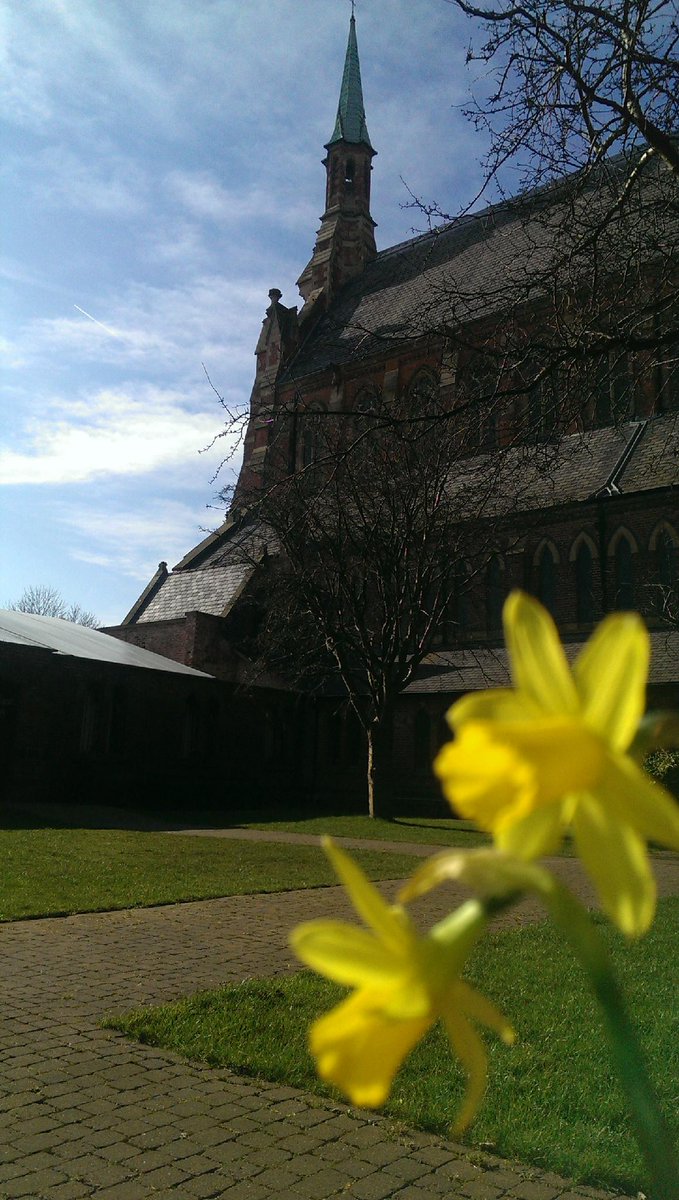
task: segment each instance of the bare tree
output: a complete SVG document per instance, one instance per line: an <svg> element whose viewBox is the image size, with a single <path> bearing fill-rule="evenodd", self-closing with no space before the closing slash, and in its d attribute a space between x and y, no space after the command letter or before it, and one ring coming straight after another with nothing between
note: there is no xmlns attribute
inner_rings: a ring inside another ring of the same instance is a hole
<svg viewBox="0 0 679 1200"><path fill-rule="evenodd" d="M478 217L500 232L509 228L518 252L509 268L490 281L475 279L472 291L453 275L448 287L449 321L456 319L469 362L481 355L486 359L486 379L492 379L489 361L520 391L549 410L553 398L554 424L564 428L570 420L603 425L645 413L651 391L660 410L676 405L679 383L679 19L675 0L566 0L475 3L471 0L448 0L471 18L474 30L467 59L484 67L466 113L488 145L482 193L496 202ZM440 208L421 205L431 222L446 217Z"/></svg>
<svg viewBox="0 0 679 1200"><path fill-rule="evenodd" d="M426 397L413 394L390 403L376 396L373 412L348 414L307 412L296 416L303 426L307 463L299 470L269 470L266 487L248 497L241 547L257 545L256 560L261 563L261 540L267 540L272 550L259 597L250 597L260 616L256 635L244 648L255 663L255 676L262 667L309 693L339 679L344 697L366 732L366 774L369 815L389 813L393 792L391 739L394 702L443 635L455 643L461 611L502 536L505 547L514 534L502 525L516 501L522 478L517 479L513 497L501 483L506 464L502 454L475 460L473 478L451 482L451 462L460 455L460 430L451 423L440 424L437 404L431 405L426 419ZM253 536L253 524L261 530L259 543ZM499 628L501 599L498 595L497 620Z"/></svg>
<svg viewBox="0 0 679 1200"><path fill-rule="evenodd" d="M42 584L29 586L25 588L18 600L8 604L8 608L22 612L58 618L90 628L98 628L100 623L95 614L82 608L78 603L68 603L63 597L59 590L51 586Z"/></svg>

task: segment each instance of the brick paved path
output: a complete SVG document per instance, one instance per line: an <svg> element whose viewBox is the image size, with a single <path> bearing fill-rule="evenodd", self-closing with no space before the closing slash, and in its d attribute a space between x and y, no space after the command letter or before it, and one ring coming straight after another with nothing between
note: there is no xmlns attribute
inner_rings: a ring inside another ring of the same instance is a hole
<svg viewBox="0 0 679 1200"><path fill-rule="evenodd" d="M295 922L315 915L347 911L342 892L335 888L266 896L239 897L151 909L22 922L0 926L1 1059L0 1104L3 1135L0 1147L0 1200L75 1200L91 1196L103 1200L198 1200L212 1196L232 1200L383 1200L426 1200L446 1195L478 1200L575 1200L600 1193L489 1156L467 1155L461 1147L424 1134L396 1133L388 1121L282 1087L190 1064L167 1052L127 1043L121 1036L97 1027L104 1015L138 1004L164 1001L223 982L293 969L285 938ZM679 892L679 859L666 855L659 864L665 892ZM562 860L562 869L571 874L577 867Z"/></svg>

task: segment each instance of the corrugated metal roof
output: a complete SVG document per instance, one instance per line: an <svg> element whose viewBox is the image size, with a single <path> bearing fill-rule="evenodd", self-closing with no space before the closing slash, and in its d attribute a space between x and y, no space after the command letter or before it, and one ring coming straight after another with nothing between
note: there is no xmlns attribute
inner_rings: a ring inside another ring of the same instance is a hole
<svg viewBox="0 0 679 1200"><path fill-rule="evenodd" d="M0 642L8 643L43 649L59 655L96 661L116 663L120 665L205 678L213 678L207 674L122 641L98 631L57 618L4 609L0 614Z"/></svg>

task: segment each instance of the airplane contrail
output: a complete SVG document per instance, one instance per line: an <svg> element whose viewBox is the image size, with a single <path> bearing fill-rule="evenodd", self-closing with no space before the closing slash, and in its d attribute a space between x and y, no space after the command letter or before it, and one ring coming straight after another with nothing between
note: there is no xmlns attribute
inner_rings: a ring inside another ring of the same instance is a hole
<svg viewBox="0 0 679 1200"><path fill-rule="evenodd" d="M76 304L74 304L74 308L84 315L93 322L103 329L109 334L114 337L121 338L121 334L105 325L99 321L86 311Z"/></svg>

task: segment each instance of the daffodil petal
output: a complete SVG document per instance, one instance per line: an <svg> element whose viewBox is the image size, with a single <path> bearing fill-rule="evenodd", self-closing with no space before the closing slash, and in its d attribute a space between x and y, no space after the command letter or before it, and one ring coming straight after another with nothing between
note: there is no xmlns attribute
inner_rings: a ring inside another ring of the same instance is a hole
<svg viewBox="0 0 679 1200"><path fill-rule="evenodd" d="M512 677L519 692L530 702L540 708L545 715L565 715L577 713L578 704L577 691L554 622L542 605L524 593L512 592L505 603L503 613L506 641L510 656Z"/></svg>
<svg viewBox="0 0 679 1200"><path fill-rule="evenodd" d="M597 794L610 812L620 820L631 826L646 839L674 850L679 850L679 807L676 800L658 783L649 778L632 760L621 755L609 760L602 779L597 787Z"/></svg>
<svg viewBox="0 0 679 1200"><path fill-rule="evenodd" d="M376 986L393 984L394 980L403 975L403 961L395 956L372 934L355 926L329 920L318 920L301 924L290 934L290 945L301 961L319 973L343 985L356 986Z"/></svg>
<svg viewBox="0 0 679 1200"><path fill-rule="evenodd" d="M515 1039L515 1033L511 1025L494 1003L463 980L457 980L454 986L456 1000L464 1010L466 1014L478 1022L495 1031L506 1044L512 1044Z"/></svg>
<svg viewBox="0 0 679 1200"><path fill-rule="evenodd" d="M387 1098L396 1073L405 1058L430 1027L432 1019L392 1020L373 1007L364 993L358 992L329 1013L315 1022L310 1031L310 1046L320 1077L340 1089L354 1104L371 1108L381 1106Z"/></svg>
<svg viewBox="0 0 679 1200"><path fill-rule="evenodd" d="M576 660L573 671L582 708L583 717L591 727L604 736L609 744L620 751L626 749L633 739L645 707L645 694L650 658L650 637L641 619L636 614L615 614L605 619L594 632Z"/></svg>
<svg viewBox="0 0 679 1200"><path fill-rule="evenodd" d="M356 912L374 931L387 947L401 954L409 946L414 935L406 914L393 906L389 906L378 891L366 877L357 864L328 837L323 837L322 842L323 848L338 876L346 888Z"/></svg>
<svg viewBox="0 0 679 1200"><path fill-rule="evenodd" d="M579 853L585 867L596 887L603 909L622 932L631 938L645 933L653 921L656 899L656 886L644 843L633 828L610 816L599 802L592 797L581 797L574 814L573 827Z"/></svg>
<svg viewBox="0 0 679 1200"><path fill-rule="evenodd" d="M495 838L497 847L508 855L528 861L553 853L558 849L564 835L564 824L561 803L554 803L536 808L531 812L510 824L504 825L498 831Z"/></svg>
<svg viewBox="0 0 679 1200"><path fill-rule="evenodd" d="M481 1039L470 1023L458 1010L453 1013L444 1013L443 1018L446 1030L452 1046L467 1076L467 1085L464 1100L452 1127L453 1135L459 1135L466 1129L478 1111L485 1092L487 1079L487 1055Z"/></svg>
<svg viewBox="0 0 679 1200"><path fill-rule="evenodd" d="M446 715L449 724L456 731L469 721L480 722L520 722L534 719L542 715L541 710L525 697L510 689L492 689L480 692L468 694L453 704Z"/></svg>

